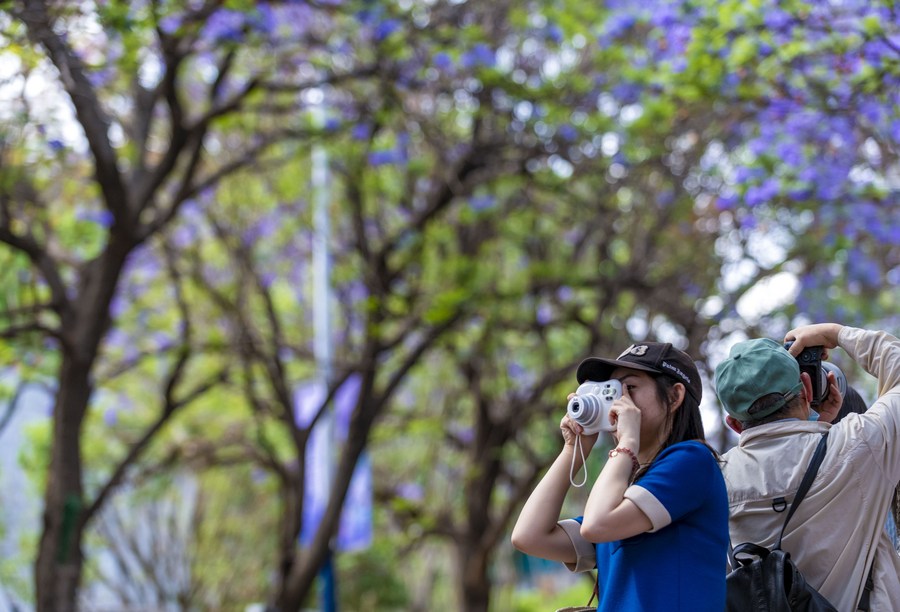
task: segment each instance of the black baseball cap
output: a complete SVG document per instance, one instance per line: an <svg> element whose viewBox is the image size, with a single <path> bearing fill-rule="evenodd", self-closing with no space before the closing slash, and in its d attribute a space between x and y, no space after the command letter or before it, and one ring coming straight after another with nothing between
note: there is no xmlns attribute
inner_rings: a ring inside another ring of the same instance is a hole
<svg viewBox="0 0 900 612"><path fill-rule="evenodd" d="M643 342L630 345L617 359L607 359L591 357L581 362L576 371L576 377L579 384L587 380L600 382L608 380L613 370L618 367L628 368L667 376L683 383L687 391L699 404L702 396L702 386L698 370L692 358L685 352L673 347L671 343Z"/></svg>

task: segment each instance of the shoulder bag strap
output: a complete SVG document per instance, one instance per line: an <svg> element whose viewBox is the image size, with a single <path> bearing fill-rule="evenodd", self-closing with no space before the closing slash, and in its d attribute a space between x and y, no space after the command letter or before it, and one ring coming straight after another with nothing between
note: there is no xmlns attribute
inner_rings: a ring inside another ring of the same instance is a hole
<svg viewBox="0 0 900 612"><path fill-rule="evenodd" d="M798 488L797 492L792 502L782 528L777 542L774 548L780 550L785 529L791 518L808 492L826 453L828 432L824 432L809 465Z"/></svg>

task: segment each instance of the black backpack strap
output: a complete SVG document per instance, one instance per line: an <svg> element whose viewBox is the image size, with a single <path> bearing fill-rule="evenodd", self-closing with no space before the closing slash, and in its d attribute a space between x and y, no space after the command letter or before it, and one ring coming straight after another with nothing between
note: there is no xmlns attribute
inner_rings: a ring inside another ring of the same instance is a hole
<svg viewBox="0 0 900 612"><path fill-rule="evenodd" d="M829 432L825 432L822 436L809 465L802 479L795 496L792 501L774 549L781 549L782 540L786 526L804 498L809 490L813 481L824 458L827 448L827 440Z"/></svg>
<svg viewBox="0 0 900 612"><path fill-rule="evenodd" d="M868 612L870 609L870 598L871 594L874 589L874 581L873 576L874 566L872 566L869 571L859 603L857 607L857 611L863 611Z"/></svg>

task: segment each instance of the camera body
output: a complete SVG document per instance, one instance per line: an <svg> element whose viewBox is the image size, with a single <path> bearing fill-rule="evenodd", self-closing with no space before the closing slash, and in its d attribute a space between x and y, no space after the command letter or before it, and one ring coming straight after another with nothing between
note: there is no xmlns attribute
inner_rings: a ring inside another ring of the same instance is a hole
<svg viewBox="0 0 900 612"><path fill-rule="evenodd" d="M601 431L611 432L615 430L615 426L609 423L609 410L613 402L622 396L622 387L620 381L613 379L604 382L586 381L580 385L567 405L567 413L570 418L583 427L585 434L595 434Z"/></svg>
<svg viewBox="0 0 900 612"><path fill-rule="evenodd" d="M814 408L818 406L828 397L830 389L827 378L827 370L823 367L822 356L824 350L824 346L811 346L806 348L796 357L801 373L806 371L809 375L812 383L812 397L809 404ZM784 345L786 349L790 348L793 342L789 342Z"/></svg>

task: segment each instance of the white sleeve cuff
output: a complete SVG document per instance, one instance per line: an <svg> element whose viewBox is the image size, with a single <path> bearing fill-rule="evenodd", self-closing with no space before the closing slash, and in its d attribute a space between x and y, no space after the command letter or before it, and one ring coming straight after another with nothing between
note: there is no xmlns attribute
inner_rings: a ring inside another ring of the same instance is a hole
<svg viewBox="0 0 900 612"><path fill-rule="evenodd" d="M566 568L573 572L584 572L592 570L596 565L596 551L595 546L584 538L580 533L581 525L579 522L573 519L567 519L557 522L570 539L576 552L576 561L574 564L570 563L565 563Z"/></svg>
<svg viewBox="0 0 900 612"><path fill-rule="evenodd" d="M624 494L624 498L628 499L634 503L648 518L652 525L652 529L648 532L652 533L664 528L672 522L671 516L665 507L649 491L638 485L632 485L625 490Z"/></svg>

